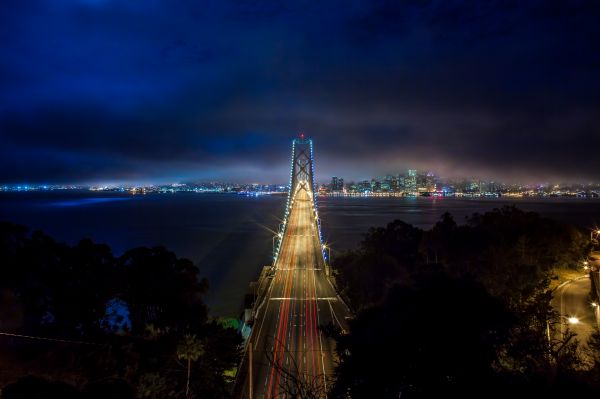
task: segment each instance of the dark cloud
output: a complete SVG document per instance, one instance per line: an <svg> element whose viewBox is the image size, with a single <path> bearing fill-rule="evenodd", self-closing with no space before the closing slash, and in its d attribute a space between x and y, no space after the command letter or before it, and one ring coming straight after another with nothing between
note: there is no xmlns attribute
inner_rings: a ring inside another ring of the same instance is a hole
<svg viewBox="0 0 600 399"><path fill-rule="evenodd" d="M593 1L356 1L163 1L137 2L102 0L55 2L41 0L29 2L4 2L0 7L0 39L3 43L0 69L0 182L41 182L154 181L215 178L258 181L286 181L290 138L302 130L315 138L318 174L361 178L384 173L395 173L409 166L436 170L443 174L487 175L510 179L595 179L600 161L592 152L600 143L600 80L597 73L600 68L600 7Z"/></svg>

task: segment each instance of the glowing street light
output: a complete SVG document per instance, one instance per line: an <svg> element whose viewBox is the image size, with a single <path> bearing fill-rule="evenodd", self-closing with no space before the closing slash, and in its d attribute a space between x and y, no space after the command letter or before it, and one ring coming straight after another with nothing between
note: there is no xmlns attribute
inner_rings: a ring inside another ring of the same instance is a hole
<svg viewBox="0 0 600 399"><path fill-rule="evenodd" d="M590 269L589 263L588 261L584 261L582 262L583 266L583 269L586 270L586 271Z"/></svg>
<svg viewBox="0 0 600 399"><path fill-rule="evenodd" d="M560 318L565 320L566 322L567 323L561 322L560 325L560 333L562 338L564 338L565 334L564 328L567 324L572 326L580 324L581 322L579 318L575 316L570 316L560 315ZM548 338L550 338L549 333L549 329L548 332ZM547 330L549 328L548 324L547 326Z"/></svg>
<svg viewBox="0 0 600 399"><path fill-rule="evenodd" d="M273 236L272 239L272 252L275 260L278 254L279 246L280 245L276 246L278 247L276 251L276 248L275 241L278 240L278 243L280 242L282 237L282 233L280 231L278 234Z"/></svg>
<svg viewBox="0 0 600 399"><path fill-rule="evenodd" d="M328 254L327 257L328 262L326 263L331 263L331 256L330 249L331 249L328 245L324 243L322 246L323 250L326 250Z"/></svg>

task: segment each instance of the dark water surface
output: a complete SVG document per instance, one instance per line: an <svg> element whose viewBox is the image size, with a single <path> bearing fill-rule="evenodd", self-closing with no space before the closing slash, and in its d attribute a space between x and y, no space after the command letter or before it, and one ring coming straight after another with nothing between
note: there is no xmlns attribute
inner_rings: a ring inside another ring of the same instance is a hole
<svg viewBox="0 0 600 399"><path fill-rule="evenodd" d="M117 193L53 191L49 192L0 193L0 220L7 220L45 231L59 240L73 244L84 237L109 244L117 256L132 247L162 245L182 256L192 259L200 268L202 275L209 278L211 288L207 300L214 315L237 315L249 281L254 280L262 267L271 263L272 235L270 229L275 229L283 213L285 196L244 197L231 194L203 194L189 193L133 195ZM395 219L400 219L419 227L428 228L446 211L451 212L459 223L474 212L484 212L506 204L514 204L523 209L538 212L545 216L575 224L587 228L600 224L600 200L588 199L509 199L393 198L328 198L319 198L319 208L325 237L333 246L334 252L355 246L369 227L383 225Z"/></svg>

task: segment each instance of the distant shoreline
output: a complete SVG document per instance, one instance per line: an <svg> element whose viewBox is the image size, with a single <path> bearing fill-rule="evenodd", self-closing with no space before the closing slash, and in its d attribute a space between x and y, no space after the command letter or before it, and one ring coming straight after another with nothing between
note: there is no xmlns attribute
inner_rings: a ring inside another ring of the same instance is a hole
<svg viewBox="0 0 600 399"><path fill-rule="evenodd" d="M409 194L402 192L365 192L363 193L351 192L345 193L319 193L318 198L395 198L414 199L418 198L439 199L447 198L460 199L513 199L517 200L522 199L579 199L600 200L600 196L594 193L584 193L576 194L572 193L556 194L506 193L422 193L415 195ZM228 191L195 189L181 190L129 190L117 189L95 190L88 188L51 188L43 189L12 190L4 190L0 189L0 195L7 194L60 193L105 194L118 194L134 196L156 194L173 194L178 193L235 195L252 197L265 196L284 196L288 194L287 191Z"/></svg>
<svg viewBox="0 0 600 399"><path fill-rule="evenodd" d="M365 192L367 193L333 193L319 194L319 197L337 197L360 198L435 198L446 198L471 199L475 198L482 199L497 199L501 198L505 199L540 198L561 198L600 199L600 196L592 194L537 194L515 193L483 193L479 194L469 193L421 193L416 195L403 193L404 192L374 193Z"/></svg>

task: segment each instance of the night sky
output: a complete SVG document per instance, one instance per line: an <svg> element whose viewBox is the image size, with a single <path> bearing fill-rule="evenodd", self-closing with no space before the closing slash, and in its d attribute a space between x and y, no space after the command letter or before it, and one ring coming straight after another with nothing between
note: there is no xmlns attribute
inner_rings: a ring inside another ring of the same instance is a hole
<svg viewBox="0 0 600 399"><path fill-rule="evenodd" d="M45 0L7 0L0 2L0 183L72 183L161 182L213 180L286 183L289 170L290 141L300 130L314 138L318 179L338 175L350 180L403 171L408 167L434 170L444 176L464 175L535 181L566 179L580 181L597 180L600 163L600 1L453 1L317 1Z"/></svg>

